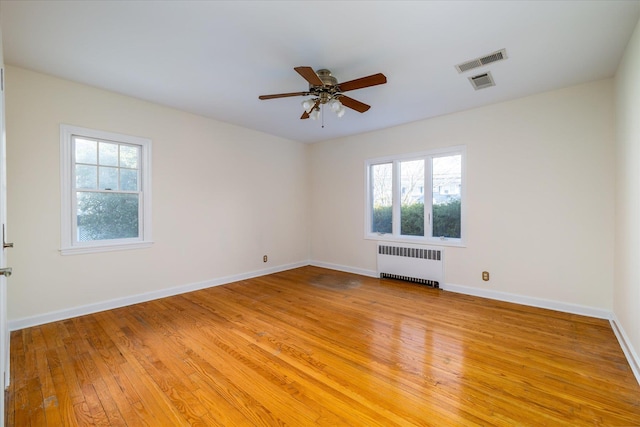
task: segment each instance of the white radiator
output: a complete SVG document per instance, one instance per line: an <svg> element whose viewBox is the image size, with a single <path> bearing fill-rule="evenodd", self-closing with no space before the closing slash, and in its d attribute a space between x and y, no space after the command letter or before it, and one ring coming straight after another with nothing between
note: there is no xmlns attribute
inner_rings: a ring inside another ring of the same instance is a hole
<svg viewBox="0 0 640 427"><path fill-rule="evenodd" d="M408 244L404 244L386 243L378 242L377 261L377 270L379 277L397 279L424 284L437 288L439 288L444 279L444 250L439 248Z"/></svg>

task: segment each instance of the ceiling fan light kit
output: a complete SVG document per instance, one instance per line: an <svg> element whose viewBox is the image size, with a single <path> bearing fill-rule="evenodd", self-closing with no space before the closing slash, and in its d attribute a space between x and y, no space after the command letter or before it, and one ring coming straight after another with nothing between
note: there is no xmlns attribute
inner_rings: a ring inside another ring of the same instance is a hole
<svg viewBox="0 0 640 427"><path fill-rule="evenodd" d="M321 112L320 107L316 107L307 115L313 120L317 120L320 115Z"/></svg>
<svg viewBox="0 0 640 427"><path fill-rule="evenodd" d="M305 109L309 114L315 105L315 100L311 98L310 98L303 100L301 104L302 104L304 111Z"/></svg>
<svg viewBox="0 0 640 427"><path fill-rule="evenodd" d="M339 118L344 116L346 110L345 107L363 113L369 110L370 106L345 95L344 92L387 83L386 77L380 73L341 83L326 69L322 69L315 71L310 67L303 66L293 68L309 83L309 91L301 92L286 93L258 96L262 100L298 96L312 96L302 101L302 106L304 110L301 119L310 118L315 121L320 115L321 111L321 106L327 104L331 111L335 113Z"/></svg>
<svg viewBox="0 0 640 427"><path fill-rule="evenodd" d="M331 100L328 104L331 110L332 111L340 118L344 116L345 112L345 108L339 100L335 98Z"/></svg>

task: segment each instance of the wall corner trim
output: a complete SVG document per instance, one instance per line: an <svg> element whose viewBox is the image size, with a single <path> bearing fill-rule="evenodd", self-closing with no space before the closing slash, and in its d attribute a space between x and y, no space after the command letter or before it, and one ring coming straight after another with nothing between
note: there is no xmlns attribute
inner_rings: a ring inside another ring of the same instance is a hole
<svg viewBox="0 0 640 427"><path fill-rule="evenodd" d="M610 322L614 333L618 341L634 375L640 385L640 360L621 324L614 313L611 313Z"/></svg>

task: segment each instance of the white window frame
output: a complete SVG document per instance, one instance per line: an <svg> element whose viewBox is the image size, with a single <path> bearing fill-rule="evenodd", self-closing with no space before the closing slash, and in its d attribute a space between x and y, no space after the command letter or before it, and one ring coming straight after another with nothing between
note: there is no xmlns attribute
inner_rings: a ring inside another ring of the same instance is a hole
<svg viewBox="0 0 640 427"><path fill-rule="evenodd" d="M467 159L466 146L455 146L421 152L397 155L365 160L365 203L364 238L368 240L387 241L406 243L466 247L466 163ZM432 181L431 160L435 157L441 157L461 154L461 233L461 238L446 238L430 236L432 223L431 219L432 205ZM400 163L404 161L425 159L425 174L424 195L425 213L429 213L429 219L425 214L425 236L400 235L400 195L401 191L400 172ZM391 233L382 233L372 232L372 197L371 166L385 163L393 163L392 204L392 214L393 220Z"/></svg>
<svg viewBox="0 0 640 427"><path fill-rule="evenodd" d="M61 198L61 255L68 255L144 248L152 246L151 197L151 153L152 143L150 139L68 125L60 124ZM139 234L138 238L102 240L79 242L74 238L77 226L76 198L74 164L73 137L84 137L88 139L94 139L138 146L140 147L140 191L142 195L140 202L139 229Z"/></svg>

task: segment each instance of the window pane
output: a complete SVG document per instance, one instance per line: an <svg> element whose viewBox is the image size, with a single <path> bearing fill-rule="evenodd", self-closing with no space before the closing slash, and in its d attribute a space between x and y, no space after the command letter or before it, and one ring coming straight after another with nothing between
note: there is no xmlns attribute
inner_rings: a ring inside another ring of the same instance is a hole
<svg viewBox="0 0 640 427"><path fill-rule="evenodd" d="M405 161L400 163L401 199L401 235L424 236L424 196L423 192L424 182L424 160L419 160Z"/></svg>
<svg viewBox="0 0 640 427"><path fill-rule="evenodd" d="M371 165L371 171L372 217L372 232L379 233L392 233L392 184L393 170L392 163L385 163L387 164Z"/></svg>
<svg viewBox="0 0 640 427"><path fill-rule="evenodd" d="M99 164L109 166L118 166L118 144L114 144L110 143L100 142L99 145Z"/></svg>
<svg viewBox="0 0 640 427"><path fill-rule="evenodd" d="M139 148L131 146L124 145L120 145L120 166L128 168L136 169L138 168Z"/></svg>
<svg viewBox="0 0 640 427"><path fill-rule="evenodd" d="M99 184L98 188L104 190L118 190L118 168L110 167L99 167Z"/></svg>
<svg viewBox="0 0 640 427"><path fill-rule="evenodd" d="M139 201L138 194L79 192L77 192L77 224L78 230L77 241L87 241L112 239L135 238L139 237L138 222L138 209Z"/></svg>
<svg viewBox="0 0 640 427"><path fill-rule="evenodd" d="M453 155L451 156L439 157L433 158L433 237L440 237L461 238L461 183L462 179L461 159L461 155Z"/></svg>
<svg viewBox="0 0 640 427"><path fill-rule="evenodd" d="M138 191L138 171L130 169L120 169L120 189L123 191Z"/></svg>
<svg viewBox="0 0 640 427"><path fill-rule="evenodd" d="M97 189L97 166L80 165L76 165L76 188L81 189Z"/></svg>
<svg viewBox="0 0 640 427"><path fill-rule="evenodd" d="M80 163L97 164L97 142L95 141L78 138L75 138L75 159L76 163Z"/></svg>

